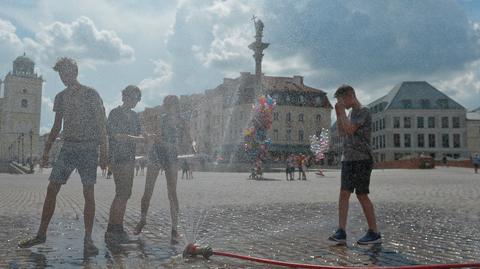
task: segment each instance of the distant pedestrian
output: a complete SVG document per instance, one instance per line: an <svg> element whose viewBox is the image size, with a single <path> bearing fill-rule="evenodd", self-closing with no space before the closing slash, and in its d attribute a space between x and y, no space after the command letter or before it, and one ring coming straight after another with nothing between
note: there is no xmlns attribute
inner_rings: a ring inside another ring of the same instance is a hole
<svg viewBox="0 0 480 269"><path fill-rule="evenodd" d="M286 180L289 181L293 181L294 179L295 162L294 157L293 155L289 155L286 160Z"/></svg>
<svg viewBox="0 0 480 269"><path fill-rule="evenodd" d="M478 169L480 165L480 155L479 153L475 153L472 159L473 165L474 165L474 169L475 173L478 173Z"/></svg>
<svg viewBox="0 0 480 269"><path fill-rule="evenodd" d="M66 183L73 171L78 169L83 186L83 195L85 200L84 215L85 236L84 241L84 255L88 256L98 254L98 250L92 239L92 233L95 211L94 188L96 181L98 162L102 168L106 166L107 162L106 145L106 122L105 111L102 100L96 90L81 84L77 81L78 69L76 62L69 58L60 58L53 68L59 75L66 88L56 95L53 107L55 114L54 124L46 142L41 163L44 167L48 163L49 153L53 143L60 133L63 127L63 138L64 142L58 157L54 164L50 175L39 228L36 236L18 243L20 248L28 248L45 242L48 226L54 213L58 194L62 185Z"/></svg>
<svg viewBox="0 0 480 269"><path fill-rule="evenodd" d="M444 166L448 167L448 160L446 155L443 155L442 162Z"/></svg>
<svg viewBox="0 0 480 269"><path fill-rule="evenodd" d="M365 235L356 242L359 244L372 244L381 243L381 236L377 229L375 214L373 205L368 196L369 192L370 177L373 166L373 162L371 146L371 126L372 120L369 108L362 106L356 97L354 89L350 86L344 85L337 89L335 96L337 100L335 107L339 135L343 137L343 147L341 177L341 185L338 214L339 214L339 221L338 228L334 234L328 239L340 243L346 243L346 228L350 194L355 191L357 197L361 205L368 224L369 229ZM348 118L346 114L346 109L352 109Z"/></svg>
<svg viewBox="0 0 480 269"><path fill-rule="evenodd" d="M140 172L143 177L145 175L144 170L146 165L146 161L143 157L142 160L141 158L139 162L140 164Z"/></svg>
<svg viewBox="0 0 480 269"><path fill-rule="evenodd" d="M138 176L140 169L140 165L138 161L136 161L135 164L135 169L136 173L135 176Z"/></svg>
<svg viewBox="0 0 480 269"><path fill-rule="evenodd" d="M189 177L188 171L189 169L188 164L186 159L187 158L183 159L181 167L182 171L182 179L184 179L184 175L187 180L190 178Z"/></svg>

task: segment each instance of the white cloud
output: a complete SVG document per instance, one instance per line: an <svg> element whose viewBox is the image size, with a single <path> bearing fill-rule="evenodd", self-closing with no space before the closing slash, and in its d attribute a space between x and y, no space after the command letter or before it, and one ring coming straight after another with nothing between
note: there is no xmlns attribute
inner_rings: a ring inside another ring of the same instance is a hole
<svg viewBox="0 0 480 269"><path fill-rule="evenodd" d="M163 60L153 60L154 67L153 76L144 79L140 82L138 86L142 92L142 103L138 106L144 106L150 102L148 101L156 101L161 98L169 94L169 91L165 87L170 80L171 80L172 74L171 66Z"/></svg>
<svg viewBox="0 0 480 269"><path fill-rule="evenodd" d="M472 109L479 106L480 94L480 60L475 61L475 62L468 64L466 68L460 72L454 73L440 78L442 79L433 80L432 83L439 89L443 91L455 100L459 102L463 105L468 109Z"/></svg>
<svg viewBox="0 0 480 269"><path fill-rule="evenodd" d="M38 62L52 64L59 56L69 56L90 65L98 63L130 61L134 60L134 50L128 45L113 31L97 29L93 21L87 17L83 16L70 23L65 23L57 21L47 25L41 25L40 30L36 33L34 38L24 38L26 50L30 52Z"/></svg>
<svg viewBox="0 0 480 269"><path fill-rule="evenodd" d="M16 27L9 21L4 20L0 19L0 65L6 64L10 64L12 60L12 57L16 57L18 55L22 52L23 46L22 42L16 33Z"/></svg>
<svg viewBox="0 0 480 269"><path fill-rule="evenodd" d="M51 98L50 100L50 98L46 96L42 96L42 106L45 106L51 110L49 111L53 111L53 102Z"/></svg>

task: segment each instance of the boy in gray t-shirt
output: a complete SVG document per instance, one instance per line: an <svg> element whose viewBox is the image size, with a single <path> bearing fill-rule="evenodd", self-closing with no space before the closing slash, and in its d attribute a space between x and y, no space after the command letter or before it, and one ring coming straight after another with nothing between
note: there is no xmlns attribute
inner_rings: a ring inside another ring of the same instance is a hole
<svg viewBox="0 0 480 269"><path fill-rule="evenodd" d="M100 145L100 167L105 168L107 163L106 152L106 132L105 128L106 118L102 100L96 91L79 83L77 79L78 73L78 68L74 60L67 58L60 58L53 69L58 72L61 79L67 88L56 95L54 103L55 121L46 143L42 159L42 167L48 163L48 154L54 141L58 136L63 125L63 145L59 155L55 162L49 179L49 183L43 208L41 222L36 236L18 243L20 248L27 248L46 242L46 234L48 226L55 209L57 195L62 185L66 183L71 173L77 168L83 185L83 192L85 200L84 215L85 230L84 245L84 255L98 255L98 250L94 244L91 237L95 211L94 188L98 163L98 150Z"/></svg>
<svg viewBox="0 0 480 269"><path fill-rule="evenodd" d="M373 166L372 154L370 146L371 126L371 116L368 108L362 106L356 97L354 89L350 86L344 85L337 89L334 97L338 99L335 107L337 118L337 124L340 135L344 138L342 159L341 186L339 202L339 223L338 228L334 234L328 238L339 243L346 243L346 234L345 230L348 212L348 207L350 195L355 191L357 197L361 205L367 220L369 228L366 234L356 242L359 244L374 244L381 243L381 236L377 229L374 209L373 205L368 196L369 192L370 176ZM345 112L345 109L352 109L348 118Z"/></svg>

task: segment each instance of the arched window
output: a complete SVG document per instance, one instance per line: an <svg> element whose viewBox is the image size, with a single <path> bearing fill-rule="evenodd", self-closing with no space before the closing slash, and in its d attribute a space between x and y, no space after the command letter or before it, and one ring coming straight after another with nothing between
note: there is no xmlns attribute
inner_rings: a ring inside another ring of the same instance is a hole
<svg viewBox="0 0 480 269"><path fill-rule="evenodd" d="M28 107L28 100L26 99L22 99L21 102L21 107L26 108Z"/></svg>

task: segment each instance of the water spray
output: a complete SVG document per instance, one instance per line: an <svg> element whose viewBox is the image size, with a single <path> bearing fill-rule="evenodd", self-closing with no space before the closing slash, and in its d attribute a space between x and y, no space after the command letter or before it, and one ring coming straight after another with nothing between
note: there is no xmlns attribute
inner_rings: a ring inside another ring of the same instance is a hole
<svg viewBox="0 0 480 269"><path fill-rule="evenodd" d="M437 269L460 268L480 268L480 263L446 264L418 265L396 266L389 266L381 267L383 266L365 267L343 266L333 266L310 264L293 263L274 260L241 255L238 254L220 251L215 251L209 246L201 246L191 243L186 246L183 252L183 256L184 258L200 256L200 255L207 259L214 255L217 256L221 256L233 258L267 264L286 267L295 268L325 269L357 269L361 268L374 269Z"/></svg>

